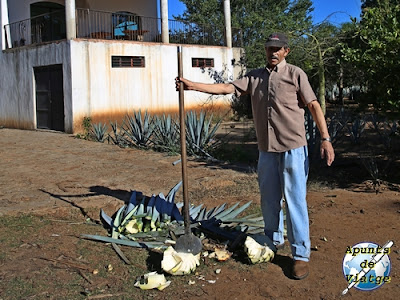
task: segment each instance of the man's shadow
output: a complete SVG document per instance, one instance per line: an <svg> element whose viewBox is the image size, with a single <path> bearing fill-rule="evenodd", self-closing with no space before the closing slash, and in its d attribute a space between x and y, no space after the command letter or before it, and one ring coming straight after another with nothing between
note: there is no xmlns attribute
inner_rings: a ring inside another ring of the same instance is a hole
<svg viewBox="0 0 400 300"><path fill-rule="evenodd" d="M41 191L57 199L67 203L74 207L79 209L84 217L87 218L96 223L100 223L100 221L90 217L86 209L80 206L78 202L74 200L68 198L82 198L103 195L109 196L120 200L124 202L124 203L128 203L131 195L133 191L129 191L117 189L111 189L107 187L101 186L91 186L88 193L74 194L57 194L47 191L43 189L38 189Z"/></svg>
<svg viewBox="0 0 400 300"><path fill-rule="evenodd" d="M294 279L293 275L292 274L293 259L291 257L287 256L276 254L273 260L272 259L272 263L280 267L282 270L285 276L290 279Z"/></svg>

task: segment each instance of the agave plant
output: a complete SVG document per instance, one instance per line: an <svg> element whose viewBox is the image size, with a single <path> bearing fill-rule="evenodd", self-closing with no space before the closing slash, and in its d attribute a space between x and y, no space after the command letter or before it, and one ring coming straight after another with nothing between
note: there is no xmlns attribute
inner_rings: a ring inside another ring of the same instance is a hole
<svg viewBox="0 0 400 300"><path fill-rule="evenodd" d="M306 133L307 145L308 143L309 157L314 159L316 151L317 141L319 141L319 132L317 129L316 123L313 120L311 112L307 109L305 111L305 118L304 122Z"/></svg>
<svg viewBox="0 0 400 300"><path fill-rule="evenodd" d="M127 115L123 122L122 129L125 136L124 139L128 145L133 145L131 146L142 148L146 148L149 146L150 138L153 132L153 125L150 116L146 111L142 120L141 111L139 110L138 112L134 111L133 116Z"/></svg>
<svg viewBox="0 0 400 300"><path fill-rule="evenodd" d="M329 135L331 138L333 146L334 144L338 142L343 135L343 130L348 121L341 119L340 118L337 114L335 114L327 120L327 124Z"/></svg>
<svg viewBox="0 0 400 300"><path fill-rule="evenodd" d="M141 192L133 191L129 202L121 207L112 219L101 209L101 218L111 231L111 237L107 237L94 235L83 235L83 237L100 241L137 247L165 249L169 246L168 240L176 236L184 234L184 228L182 212L183 203L174 203L176 193L181 185L181 181L170 190L166 197L161 193L157 196L146 197ZM264 228L264 223L262 217L254 215L238 218L238 215L250 206L251 201L239 207L240 203L235 204L229 208L224 204L208 210L201 205L190 207L189 212L191 220L191 227L197 231L218 236L218 237L230 240L235 240L239 234L245 232L249 234L258 234L263 232Z"/></svg>
<svg viewBox="0 0 400 300"><path fill-rule="evenodd" d="M162 151L175 152L179 152L180 147L179 144L179 129L177 124L169 114L167 117L164 113L162 117L155 116L153 120L154 126L153 135L152 140L156 148Z"/></svg>
<svg viewBox="0 0 400 300"><path fill-rule="evenodd" d="M106 124L102 124L100 121L100 123L94 124L92 124L91 133L92 138L96 141L99 142L103 143L106 140L108 127L107 126Z"/></svg>
<svg viewBox="0 0 400 300"><path fill-rule="evenodd" d="M360 140L362 136L366 125L365 118L361 117L358 117L352 121L350 125L348 123L347 125L348 131L350 135L351 139L354 144L359 144Z"/></svg>
<svg viewBox="0 0 400 300"><path fill-rule="evenodd" d="M212 127L211 123L212 119L212 114L207 121L205 112L201 112L198 119L195 111L191 111L187 113L186 120L186 134L187 150L190 155L201 156L206 156L211 157L210 152L216 149L221 143L215 140L214 141L215 134L221 123L221 120L219 121Z"/></svg>
<svg viewBox="0 0 400 300"><path fill-rule="evenodd" d="M385 118L386 119L380 119L377 114L373 114L372 116L371 114L371 120L374 127L374 128L379 135L383 144L387 150L391 150L392 148L392 140L394 136L396 136L398 129L397 121L396 120L390 121Z"/></svg>
<svg viewBox="0 0 400 300"><path fill-rule="evenodd" d="M112 143L121 147L125 147L126 145L125 138L125 134L118 130L118 123L116 122L110 122L111 130L112 131L108 134L108 138L109 142L111 140Z"/></svg>

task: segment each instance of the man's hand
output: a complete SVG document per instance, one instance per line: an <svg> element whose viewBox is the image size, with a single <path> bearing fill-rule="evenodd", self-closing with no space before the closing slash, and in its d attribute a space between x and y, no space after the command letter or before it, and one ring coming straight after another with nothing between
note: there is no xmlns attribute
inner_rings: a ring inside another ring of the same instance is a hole
<svg viewBox="0 0 400 300"><path fill-rule="evenodd" d="M321 154L321 158L326 160L327 165L329 166L333 163L335 156L334 150L332 145L330 141L322 141L321 144L320 150Z"/></svg>
<svg viewBox="0 0 400 300"><path fill-rule="evenodd" d="M180 85L181 84L183 84L184 88L184 90L188 90L190 89L189 86L193 86L193 82L184 78L182 78L176 77L175 79L176 91L179 91Z"/></svg>
<svg viewBox="0 0 400 300"><path fill-rule="evenodd" d="M327 165L330 166L333 162L335 157L334 150L330 141L325 139L329 138L329 135L325 118L320 105L318 101L314 100L307 105L320 132L321 137L323 138L320 149L321 154L321 158L326 160Z"/></svg>
<svg viewBox="0 0 400 300"><path fill-rule="evenodd" d="M216 95L221 95L230 94L234 93L235 89L233 85L229 83L210 84L195 82L186 79L181 77L176 77L175 80L176 89L178 92L181 82L184 86L184 90L191 90Z"/></svg>

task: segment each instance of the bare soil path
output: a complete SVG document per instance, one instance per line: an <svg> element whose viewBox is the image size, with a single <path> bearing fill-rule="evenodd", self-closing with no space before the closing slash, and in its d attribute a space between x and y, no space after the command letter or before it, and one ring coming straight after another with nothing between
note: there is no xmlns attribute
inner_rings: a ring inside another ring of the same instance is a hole
<svg viewBox="0 0 400 300"><path fill-rule="evenodd" d="M161 192L165 193L180 180L180 167L171 165L178 157L154 152L131 149L122 149L115 146L77 139L70 135L52 132L0 129L0 288L0 299L339 299L342 291L347 285L342 272L342 262L347 247L367 240L382 245L389 240L396 242L390 254L392 266L390 282L371 292L363 292L353 288L343 299L397 299L400 292L400 253L398 245L400 241L400 194L398 190L383 189L377 194L370 189L333 189L321 187L310 187L308 198L312 247L311 274L307 279L300 281L292 280L289 275L291 259L287 249L280 252L272 263L251 266L238 259L232 259L224 263L207 260L193 275L182 277L169 277L172 285L163 291L142 291L133 287L136 276L152 271L151 255L144 250L122 247L123 251L132 258L137 258L134 266L124 265L109 245L80 239L79 234L86 233L108 234L101 226L88 225L87 218L98 221L100 207L111 215L130 197L131 190L138 190L147 195ZM257 209L259 203L256 174L245 167L189 161L189 185L191 201L197 204L202 203L211 208L225 202L230 203L253 200L253 209ZM93 275L93 269L104 267L110 263L115 267L112 272L101 271L99 275ZM215 269L222 269L220 274L215 274ZM193 285L188 284L189 280L194 281Z"/></svg>

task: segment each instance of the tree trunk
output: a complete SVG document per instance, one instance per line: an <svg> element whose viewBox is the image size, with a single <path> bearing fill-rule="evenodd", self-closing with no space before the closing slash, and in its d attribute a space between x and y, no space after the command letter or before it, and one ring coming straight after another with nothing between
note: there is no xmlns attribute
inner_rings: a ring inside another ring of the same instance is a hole
<svg viewBox="0 0 400 300"><path fill-rule="evenodd" d="M319 84L319 88L318 97L320 102L321 108L325 116L326 112L326 108L325 91L325 72L323 59L319 43L318 46L318 70Z"/></svg>
<svg viewBox="0 0 400 300"><path fill-rule="evenodd" d="M339 81L338 83L339 87L339 99L338 99L342 106L344 106L344 102L343 89L343 70L342 66L340 66Z"/></svg>

